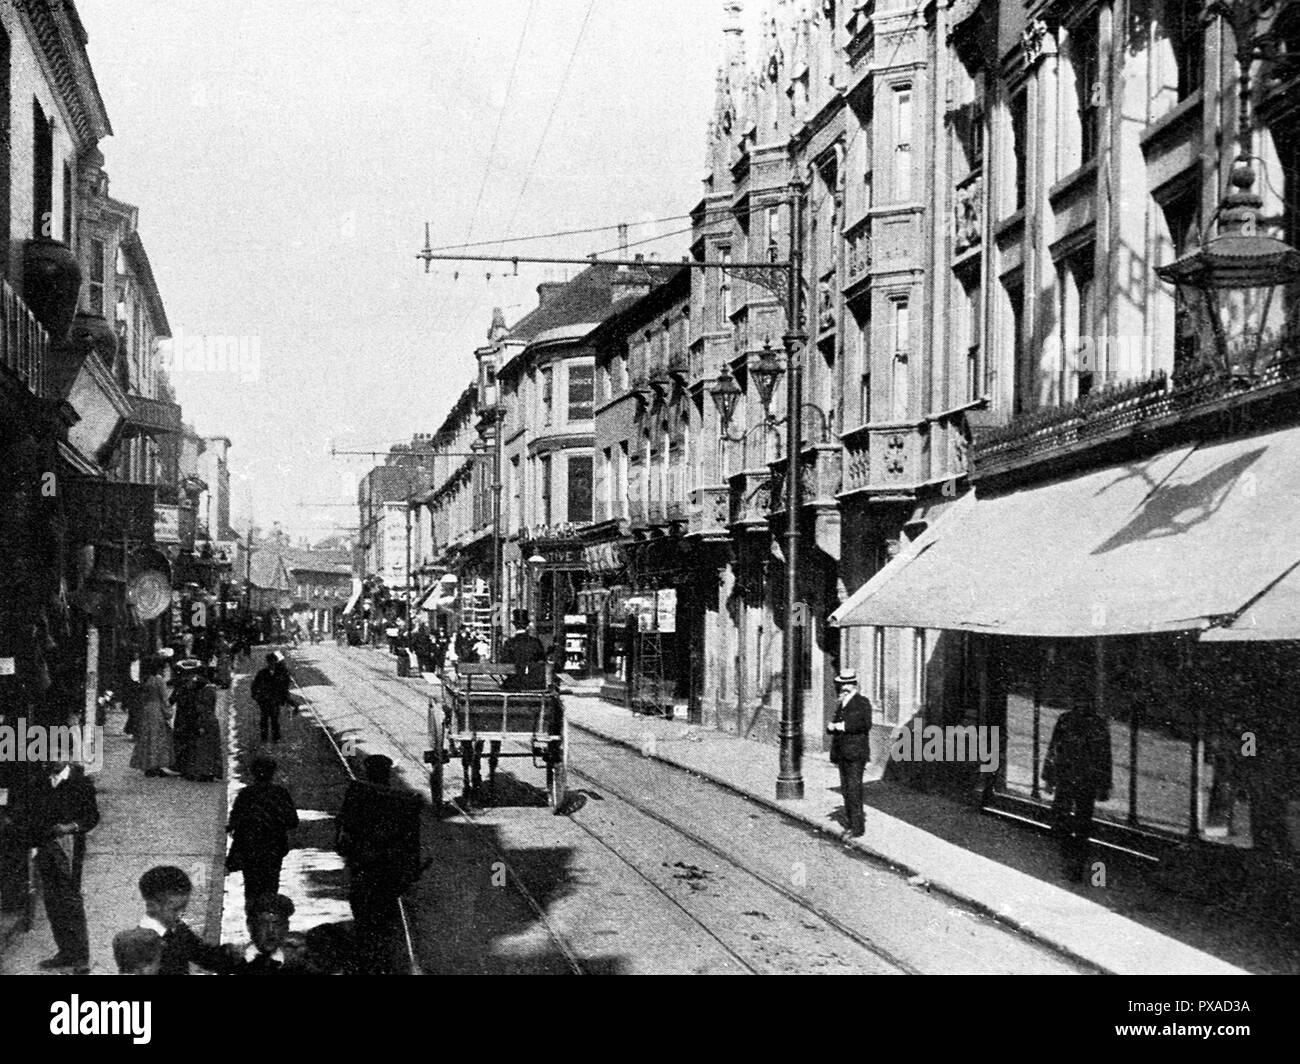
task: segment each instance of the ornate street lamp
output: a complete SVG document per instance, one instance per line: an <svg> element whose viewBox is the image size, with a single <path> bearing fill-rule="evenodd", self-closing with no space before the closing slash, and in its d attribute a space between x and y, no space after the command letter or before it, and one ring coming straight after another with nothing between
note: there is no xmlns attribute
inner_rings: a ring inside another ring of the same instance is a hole
<svg viewBox="0 0 1300 1064"><path fill-rule="evenodd" d="M1220 16L1232 27L1238 67L1237 157L1229 177L1229 187L1218 210L1219 232L1193 252L1155 271L1162 280L1174 284L1192 316L1197 335L1212 338L1214 353L1224 373L1251 376L1288 339L1289 320L1274 332L1269 329L1276 290L1300 281L1300 253L1285 242L1258 232L1261 197L1254 192L1255 172L1250 163L1258 158L1251 153L1253 125L1251 74L1254 61L1271 57L1276 51L1275 28L1286 4L1280 0L1211 0L1205 6L1204 21Z"/></svg>
<svg viewBox="0 0 1300 1064"><path fill-rule="evenodd" d="M724 364L721 372L714 386L711 390L711 395L721 418L724 436L734 415L736 406L741 394L741 390L729 368Z"/></svg>
<svg viewBox="0 0 1300 1064"><path fill-rule="evenodd" d="M1220 231L1199 249L1155 271L1161 279L1178 287L1181 298L1194 316L1194 328L1201 337L1212 337L1214 353L1224 373L1250 375L1267 360L1284 338L1281 332L1268 329L1276 291L1300 280L1300 252L1276 238L1259 233L1257 227L1262 198L1252 190L1256 174L1243 156L1234 165L1220 211Z"/></svg>
<svg viewBox="0 0 1300 1064"><path fill-rule="evenodd" d="M753 378L765 412L769 410L773 393L777 382L783 373L784 368L772 347L770 338L765 340L764 347L757 362L749 371Z"/></svg>

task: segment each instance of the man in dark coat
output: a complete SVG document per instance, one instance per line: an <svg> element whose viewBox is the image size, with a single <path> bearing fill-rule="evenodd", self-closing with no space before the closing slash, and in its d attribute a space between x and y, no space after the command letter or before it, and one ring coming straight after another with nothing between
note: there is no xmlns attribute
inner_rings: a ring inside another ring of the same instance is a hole
<svg viewBox="0 0 1300 1064"><path fill-rule="evenodd" d="M543 642L530 632L526 620L519 624L517 619L514 634L503 644L500 656L501 662L516 666L516 673L505 678L502 685L503 689L511 691L538 690L545 686L545 673L546 651Z"/></svg>
<svg viewBox="0 0 1300 1064"><path fill-rule="evenodd" d="M251 692L252 697L259 707L259 723L261 740L278 742L281 738L280 721L280 707L290 703L290 676L277 654L267 654L266 664L254 677Z"/></svg>
<svg viewBox="0 0 1300 1064"><path fill-rule="evenodd" d="M847 837L860 838L865 832L863 804L863 776L871 755L870 742L873 708L869 700L859 693L856 670L847 669L835 677L838 695L838 706L831 723L827 724L827 732L833 735L829 759L838 766L847 824Z"/></svg>
<svg viewBox="0 0 1300 1064"><path fill-rule="evenodd" d="M434 646L426 621L421 621L410 641L410 648L416 655L419 671L423 673L433 671Z"/></svg>
<svg viewBox="0 0 1300 1064"><path fill-rule="evenodd" d="M227 861L227 871L243 871L246 916L251 920L254 916L253 907L263 895L274 895L278 892L282 862L289 849L288 833L298 827L299 820L294 803L288 791L274 780L278 765L272 758L258 757L253 760L251 767L253 782L239 791L234 800L228 820L228 832L233 838Z"/></svg>
<svg viewBox="0 0 1300 1064"><path fill-rule="evenodd" d="M336 849L344 858L349 877L349 899L354 919L355 962L358 974L391 974L392 944L400 924L399 899L418 879L420 860L420 801L416 796L390 788L391 760L378 754L365 760L365 779L350 783L336 819Z"/></svg>
<svg viewBox="0 0 1300 1064"><path fill-rule="evenodd" d="M1112 784L1112 761L1109 729L1105 721L1098 717L1087 699L1079 699L1073 708L1059 718L1053 731L1042 771L1042 782L1047 792L1055 791L1053 817L1060 840L1065 874L1072 882L1083 881L1089 853L1089 836L1096 802L1109 800Z"/></svg>
<svg viewBox="0 0 1300 1064"><path fill-rule="evenodd" d="M61 761L52 763L35 780L29 819L47 915L58 952L38 965L43 969L71 968L75 974L88 974L90 965L87 923L81 885L87 833L99 823L99 817L94 786L80 765Z"/></svg>

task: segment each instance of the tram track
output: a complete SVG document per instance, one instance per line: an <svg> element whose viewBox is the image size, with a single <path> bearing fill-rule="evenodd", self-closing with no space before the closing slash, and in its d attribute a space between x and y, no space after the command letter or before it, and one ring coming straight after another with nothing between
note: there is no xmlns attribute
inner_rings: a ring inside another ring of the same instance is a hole
<svg viewBox="0 0 1300 1064"><path fill-rule="evenodd" d="M845 942L875 959L878 963L900 974L920 974L920 969L806 897L705 838L660 813L612 783L610 778L585 768L575 768L571 761L568 769L569 775L616 799L639 816L682 839L730 869L731 876L754 881L761 889L776 895L794 910L814 918ZM665 887L627 856L627 852L584 821L571 817L567 821L667 901L745 971L759 975L763 971ZM423 718L424 709L411 703L422 695L399 678L386 675L344 656L344 672L389 698L401 691L400 703ZM581 962L532 896L521 877L511 869L511 878L576 971L581 969ZM424 768L423 749L417 753L388 727L377 721L354 699L344 694L346 700L412 762ZM468 821L480 820L472 809L444 796L444 800Z"/></svg>
<svg viewBox="0 0 1300 1064"><path fill-rule="evenodd" d="M522 877L501 848L494 846L494 852L505 871L508 880L543 927L573 974L582 975L586 973L579 958L560 931L556 928ZM335 691L357 712L379 731L396 750L426 773L428 769L422 748L418 753L388 727L380 722L355 699L335 686ZM372 675L374 671L341 655L338 659L359 670L351 673L354 679L359 679L376 690L385 691ZM477 820L468 807L444 795L443 801L454 808L465 820L472 822ZM394 676L391 681L410 696L421 697ZM342 756L342 752L327 725L316 716L318 722ZM412 945L407 923L407 944ZM414 710L407 700L402 703ZM405 909L402 916L406 923Z"/></svg>

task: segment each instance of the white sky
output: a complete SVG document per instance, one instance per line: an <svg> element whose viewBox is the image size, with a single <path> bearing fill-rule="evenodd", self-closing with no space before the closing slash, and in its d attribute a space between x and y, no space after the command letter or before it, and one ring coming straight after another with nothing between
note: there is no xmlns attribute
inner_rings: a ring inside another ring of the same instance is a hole
<svg viewBox="0 0 1300 1064"><path fill-rule="evenodd" d="M472 349L483 342L494 304L513 322L534 306L538 281L563 278L562 267L522 267L514 279L505 265L439 263L429 276L414 258L429 220L435 245L685 215L698 202L716 67L722 54L721 0L595 0L563 93L559 85L588 9L588 0L533 0L512 91L505 93L529 0L205 0L80 0L92 60L116 135L103 143L113 195L141 207L141 228L174 333L252 337L261 344L258 380L186 370L173 374L186 419L201 432L231 437L233 515L242 528L251 509L262 528L278 520L295 536L329 534L332 524L355 525L355 484L371 460L329 458L328 447L377 447L435 429L473 372ZM616 246L613 232L515 245L520 253L580 256ZM674 259L686 252L687 237L680 235L636 249ZM506 107L481 202L473 214L502 102ZM631 240L687 227L685 220L631 230ZM348 501L351 509L299 508L300 502ZM539 138L554 105L554 120L538 155Z"/></svg>

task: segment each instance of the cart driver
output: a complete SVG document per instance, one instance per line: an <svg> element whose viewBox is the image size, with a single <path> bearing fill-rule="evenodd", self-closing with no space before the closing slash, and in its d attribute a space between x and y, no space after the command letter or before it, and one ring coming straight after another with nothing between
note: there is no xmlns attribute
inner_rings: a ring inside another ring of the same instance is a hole
<svg viewBox="0 0 1300 1064"><path fill-rule="evenodd" d="M527 614L520 613L514 617L514 634L503 645L500 656L502 663L514 665L516 669L515 675L505 677L501 687L508 691L541 690L545 685L545 672L546 652L543 643L529 629Z"/></svg>

